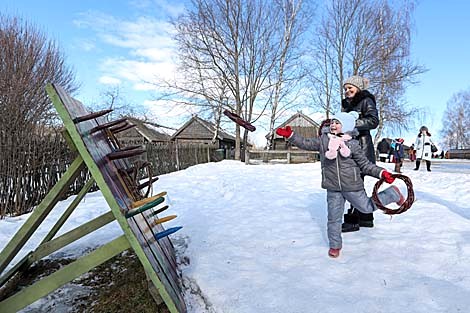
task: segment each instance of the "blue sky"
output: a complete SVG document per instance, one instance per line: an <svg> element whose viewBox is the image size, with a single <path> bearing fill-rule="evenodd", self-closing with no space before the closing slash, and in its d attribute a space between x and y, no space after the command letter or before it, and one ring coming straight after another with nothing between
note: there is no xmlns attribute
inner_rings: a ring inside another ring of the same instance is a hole
<svg viewBox="0 0 470 313"><path fill-rule="evenodd" d="M165 21L165 16L174 16L183 10L182 1L151 0L115 1L107 0L95 1L89 0L65 1L1 0L0 11L8 14L19 15L35 24L50 37L57 40L66 57L68 63L75 69L77 81L81 83L81 90L74 96L89 106L101 102L100 93L109 88L114 84L119 83L124 97L132 104L143 104L157 116L166 116L158 121L162 124L177 127L182 125L181 117L187 116L190 112L183 108L170 108L164 103L155 103L151 86L145 84L142 80L151 81L158 75L166 77L174 72L173 58L173 43L168 39L171 29ZM412 46L412 59L430 69L419 77L420 83L410 87L406 94L406 102L421 107L425 113L416 118L416 128L424 124L429 127L437 142L442 124L442 115L448 101L454 93L470 88L470 63L469 58L470 45L468 31L470 27L470 1L462 0L450 0L444 3L439 1L423 1L417 6L414 16L415 23ZM392 137L403 136L410 144L417 132L413 130L408 133L386 133ZM261 127L258 137L264 137L265 133Z"/></svg>

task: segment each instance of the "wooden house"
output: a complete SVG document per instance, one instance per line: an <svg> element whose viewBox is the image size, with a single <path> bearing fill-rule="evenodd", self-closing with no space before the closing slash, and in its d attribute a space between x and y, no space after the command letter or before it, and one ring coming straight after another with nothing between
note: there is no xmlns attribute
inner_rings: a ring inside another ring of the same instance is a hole
<svg viewBox="0 0 470 313"><path fill-rule="evenodd" d="M470 149L449 149L445 154L446 158L453 159L470 159Z"/></svg>
<svg viewBox="0 0 470 313"><path fill-rule="evenodd" d="M318 137L319 128L319 124L312 120L312 119L301 112L297 112L283 123L274 129L274 137L273 137L271 150L294 150L299 149L291 144L287 142L284 138L280 136L275 133L278 128L282 128L288 125L292 128L293 131L302 136L306 138L314 138ZM269 140L270 133L265 137Z"/></svg>
<svg viewBox="0 0 470 313"><path fill-rule="evenodd" d="M180 143L205 144L216 147L218 149L223 149L227 151L235 149L235 137L223 130L219 129L216 136L214 136L217 127L212 123L201 118L195 115L188 121L171 136L171 140Z"/></svg>
<svg viewBox="0 0 470 313"><path fill-rule="evenodd" d="M136 126L127 130L121 132L117 134L119 141L124 145L132 145L148 143L153 143L168 142L172 139L170 133L174 131L174 129L154 123L149 121L145 121L135 118L131 117L127 117L128 121Z"/></svg>

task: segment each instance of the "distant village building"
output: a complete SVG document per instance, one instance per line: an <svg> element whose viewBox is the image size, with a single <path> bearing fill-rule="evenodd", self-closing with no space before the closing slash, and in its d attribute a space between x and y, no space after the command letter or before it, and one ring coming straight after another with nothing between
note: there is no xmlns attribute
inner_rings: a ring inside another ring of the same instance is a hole
<svg viewBox="0 0 470 313"><path fill-rule="evenodd" d="M446 152L446 158L453 159L470 159L470 149L451 149Z"/></svg>
<svg viewBox="0 0 470 313"><path fill-rule="evenodd" d="M319 124L301 112L297 112L283 123L274 129L274 134L273 139L271 145L271 150L284 150L299 149L286 141L283 137L279 136L275 133L278 128L282 128L288 125L292 128L292 130L303 137L308 138L315 138L319 137ZM267 140L272 135L270 134L266 135Z"/></svg>
<svg viewBox="0 0 470 313"><path fill-rule="evenodd" d="M127 120L132 124L137 126L121 132L117 134L119 141L124 145L132 145L148 143L152 143L169 142L171 139L171 133L175 131L175 130L169 127L163 126L149 121L145 121L132 117L127 117Z"/></svg>
<svg viewBox="0 0 470 313"><path fill-rule="evenodd" d="M215 136L216 127L214 124L195 115L188 121L171 136L171 140L180 143L206 144L209 145L214 146L218 149L231 150L235 149L235 137L232 135L219 128Z"/></svg>

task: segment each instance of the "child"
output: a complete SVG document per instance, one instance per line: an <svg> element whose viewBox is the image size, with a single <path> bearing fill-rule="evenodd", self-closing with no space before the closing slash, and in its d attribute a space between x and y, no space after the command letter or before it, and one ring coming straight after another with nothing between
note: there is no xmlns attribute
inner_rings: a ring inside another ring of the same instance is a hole
<svg viewBox="0 0 470 313"><path fill-rule="evenodd" d="M290 127L276 129L277 134L284 137L299 148L307 150L319 151L322 171L322 188L327 189L327 197L328 217L327 230L330 248L328 254L332 258L338 257L342 246L341 230L345 200L364 213L371 213L377 209L372 199L367 196L360 173L378 178L383 177L388 184L392 183L395 179L386 170L371 163L364 153L357 140L351 137L357 134L355 127L356 112L345 113L341 112L331 118L330 128L324 127L319 138L303 138L299 135L294 133ZM381 204L386 205L394 202L401 206L405 199L396 186L391 186L378 194Z"/></svg>
<svg viewBox="0 0 470 313"><path fill-rule="evenodd" d="M403 162L404 152L403 145L404 139L402 138L398 138L395 140L395 144L393 150L393 157L395 165L394 172L399 173L401 173L401 169Z"/></svg>

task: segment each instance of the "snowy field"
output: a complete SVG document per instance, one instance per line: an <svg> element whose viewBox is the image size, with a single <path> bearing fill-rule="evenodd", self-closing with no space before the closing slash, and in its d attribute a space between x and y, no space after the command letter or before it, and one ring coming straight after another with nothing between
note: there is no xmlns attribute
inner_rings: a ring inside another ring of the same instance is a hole
<svg viewBox="0 0 470 313"><path fill-rule="evenodd" d="M413 182L417 201L409 211L391 218L379 212L375 213L375 227L343 235L343 250L338 260L327 257L328 245L326 235L326 191L320 188L321 177L320 163L308 164L245 165L235 160L194 166L186 170L161 176L154 186L154 193L168 191L170 208L167 214L177 214L178 218L165 224L166 228L174 226L184 226L181 230L172 236L179 257L188 257L191 263L181 268L186 292L185 296L190 313L210 312L225 313L365 313L411 312L416 313L469 312L470 301L470 163L443 160L432 164L432 172L426 172L424 165L418 172L412 170L414 164L405 163L404 172ZM122 234L118 224L114 222L60 251L52 257L71 257L79 255ZM100 192L88 194L63 228L61 234L109 210ZM28 216L0 220L0 249L2 249ZM54 213L22 251L22 255L36 246L73 197L59 204ZM30 306L29 312L41 312L50 300L51 296ZM366 181L366 188L370 195L377 179L368 177ZM406 193L404 182L397 180L396 184ZM63 308L54 310L48 309L49 313L67 311ZM394 164L378 163L391 170ZM73 297L73 293L65 293L62 297Z"/></svg>

